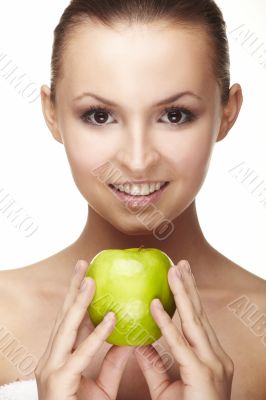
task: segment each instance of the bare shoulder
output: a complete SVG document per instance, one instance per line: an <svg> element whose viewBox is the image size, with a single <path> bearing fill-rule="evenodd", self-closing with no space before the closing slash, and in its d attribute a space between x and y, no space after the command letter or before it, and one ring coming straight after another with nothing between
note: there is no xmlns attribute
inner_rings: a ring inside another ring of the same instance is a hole
<svg viewBox="0 0 266 400"><path fill-rule="evenodd" d="M235 300L239 297L239 302L245 304L252 304L256 305L256 308L260 309L262 313L266 313L266 281L262 278L254 274L242 267L236 264L232 263L233 267L231 277L235 285L235 296L239 296Z"/></svg>
<svg viewBox="0 0 266 400"><path fill-rule="evenodd" d="M241 331L243 328L248 335L246 337L249 342L250 349L254 345L254 351L257 347L257 351L252 354L256 357L258 361L262 361L266 369L266 281L262 278L238 266L235 273L235 278L238 278L238 282L236 285L236 291L231 293L231 298L229 298L226 307L229 312L238 324L241 324Z"/></svg>
<svg viewBox="0 0 266 400"><path fill-rule="evenodd" d="M25 267L15 269L3 270L0 271L0 312L1 316L5 315L6 318L10 317L11 319L15 321L13 309L21 310L23 308L27 309L31 309L31 305L33 306L32 300L35 299L36 301L36 296L38 289L38 281L37 264L32 264L32 265Z"/></svg>
<svg viewBox="0 0 266 400"><path fill-rule="evenodd" d="M254 274L242 267L230 261L227 284L228 290L225 290L225 295L223 299L223 316L225 317L229 331L234 326L239 334L240 335L239 342L246 340L248 341L250 346L254 346L261 345L264 340L265 344L264 352L266 349L266 281L262 278ZM257 352L252 354L264 362L266 368L266 361L265 352L261 358L263 352Z"/></svg>
<svg viewBox="0 0 266 400"><path fill-rule="evenodd" d="M0 271L0 318L7 320L13 325L19 325L28 329L29 325L21 324L22 317L25 322L39 322L39 320L45 321L53 320L55 315L63 300L66 289L65 285L60 285L57 280L56 270L51 274L47 273L46 263L45 260L17 269L4 270Z"/></svg>
<svg viewBox="0 0 266 400"><path fill-rule="evenodd" d="M219 339L224 349L230 356L234 362L235 368L232 392L232 399L264 399L266 391L265 373L266 367L266 284L265 280L231 261L226 263L228 267L228 272L225 277L224 292L217 314L211 318Z"/></svg>
<svg viewBox="0 0 266 400"><path fill-rule="evenodd" d="M52 296L53 289L48 294L45 288L49 286L45 280L42 285L43 275L39 263L17 269L3 270L0 271L0 368L1 372L0 377L0 385L12 382L18 379L26 380L34 377L34 370L39 359L45 350L56 314L59 302L56 295Z"/></svg>
<svg viewBox="0 0 266 400"><path fill-rule="evenodd" d="M25 337L24 327L28 325L29 313L25 313L26 304L29 304L28 299L30 297L31 287L27 288L22 280L23 274L20 269L14 269L12 270L1 270L0 273L0 368L1 372L0 381L0 385L14 381L18 379L29 379L32 375L37 362L36 355L30 349L29 343Z"/></svg>
<svg viewBox="0 0 266 400"><path fill-rule="evenodd" d="M1 294L7 294L12 295L12 292L14 295L16 291L19 287L21 289L25 284L24 280L26 277L29 267L24 267L22 268L13 269L1 270L0 273L0 282ZM30 279L29 284L29 288L31 287L33 283L33 279Z"/></svg>
<svg viewBox="0 0 266 400"><path fill-rule="evenodd" d="M28 296L31 290L32 285L32 281L30 281L28 287L24 281L24 274L22 269L18 269L2 270L0 272L0 316L5 319L12 316L12 311L20 305L22 305Z"/></svg>

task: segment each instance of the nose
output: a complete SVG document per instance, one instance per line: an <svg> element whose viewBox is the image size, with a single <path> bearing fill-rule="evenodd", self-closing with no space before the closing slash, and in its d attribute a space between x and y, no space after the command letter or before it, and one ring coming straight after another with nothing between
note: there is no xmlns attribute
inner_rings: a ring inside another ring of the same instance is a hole
<svg viewBox="0 0 266 400"><path fill-rule="evenodd" d="M125 139L122 144L116 156L117 160L123 167L128 169L135 178L147 176L147 172L160 161L160 154L154 143L149 136L147 131L138 128L138 129L133 130L127 135L125 135Z"/></svg>

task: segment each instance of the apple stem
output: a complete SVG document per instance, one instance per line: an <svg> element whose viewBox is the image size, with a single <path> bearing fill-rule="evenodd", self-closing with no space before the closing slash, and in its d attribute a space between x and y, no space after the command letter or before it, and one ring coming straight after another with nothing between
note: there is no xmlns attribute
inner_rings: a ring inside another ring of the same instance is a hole
<svg viewBox="0 0 266 400"><path fill-rule="evenodd" d="M144 247L143 243L139 248L138 251L140 251L143 247L144 249Z"/></svg>

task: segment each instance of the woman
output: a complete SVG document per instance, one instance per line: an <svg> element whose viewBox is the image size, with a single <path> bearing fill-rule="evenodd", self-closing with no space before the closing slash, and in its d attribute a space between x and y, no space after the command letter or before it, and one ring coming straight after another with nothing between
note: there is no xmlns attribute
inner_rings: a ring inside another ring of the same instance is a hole
<svg viewBox="0 0 266 400"><path fill-rule="evenodd" d="M57 254L21 269L1 272L2 321L37 358L38 364L26 381L15 382L19 371L6 359L1 359L1 382L3 391L12 398L67 399L180 399L193 400L264 399L266 392L264 374L266 361L264 344L239 321L241 295L245 296L265 314L265 282L237 265L214 249L205 239L197 217L195 198L204 181L215 144L226 136L236 121L242 104L242 92L239 84L230 85L228 45L223 17L217 5L212 0L136 1L73 0L65 11L55 32L52 60L52 76L51 89L44 85L41 90L43 112L47 125L55 139L64 145L75 183L89 205L88 217L83 231L75 242ZM112 346L105 341L115 326L115 316L94 328L86 312L94 294L95 285L92 279L83 280L88 264L99 251L109 248L131 248L140 246L162 249L175 262L176 267L169 270L169 284L174 295L177 309L172 321L165 311L160 309L155 299L151 304L151 312L162 333L162 337L152 345L137 348ZM171 232L164 235L146 224L151 207L168 223ZM161 362L161 370L155 367L160 363L160 348L173 354L175 362L168 370ZM28 390L27 395L21 398L22 390ZM78 270L72 276L75 263ZM17 310L15 320L12 310Z"/></svg>

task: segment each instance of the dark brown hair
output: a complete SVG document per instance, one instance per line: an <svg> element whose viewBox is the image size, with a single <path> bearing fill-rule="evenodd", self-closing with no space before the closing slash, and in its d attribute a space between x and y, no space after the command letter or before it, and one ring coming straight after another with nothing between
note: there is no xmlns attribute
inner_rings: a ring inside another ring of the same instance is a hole
<svg viewBox="0 0 266 400"><path fill-rule="evenodd" d="M199 26L203 28L207 31L211 45L210 58L214 74L221 89L221 101L224 106L228 101L230 85L230 61L228 41L226 33L226 24L223 18L222 12L213 0L72 0L70 4L65 10L57 26L54 31L54 38L51 68L51 100L55 105L56 101L56 83L62 76L62 70L63 54L68 42L77 27L90 21L97 21L111 28L117 22L140 22L147 23L162 20L180 24L188 28L193 28L193 25Z"/></svg>

